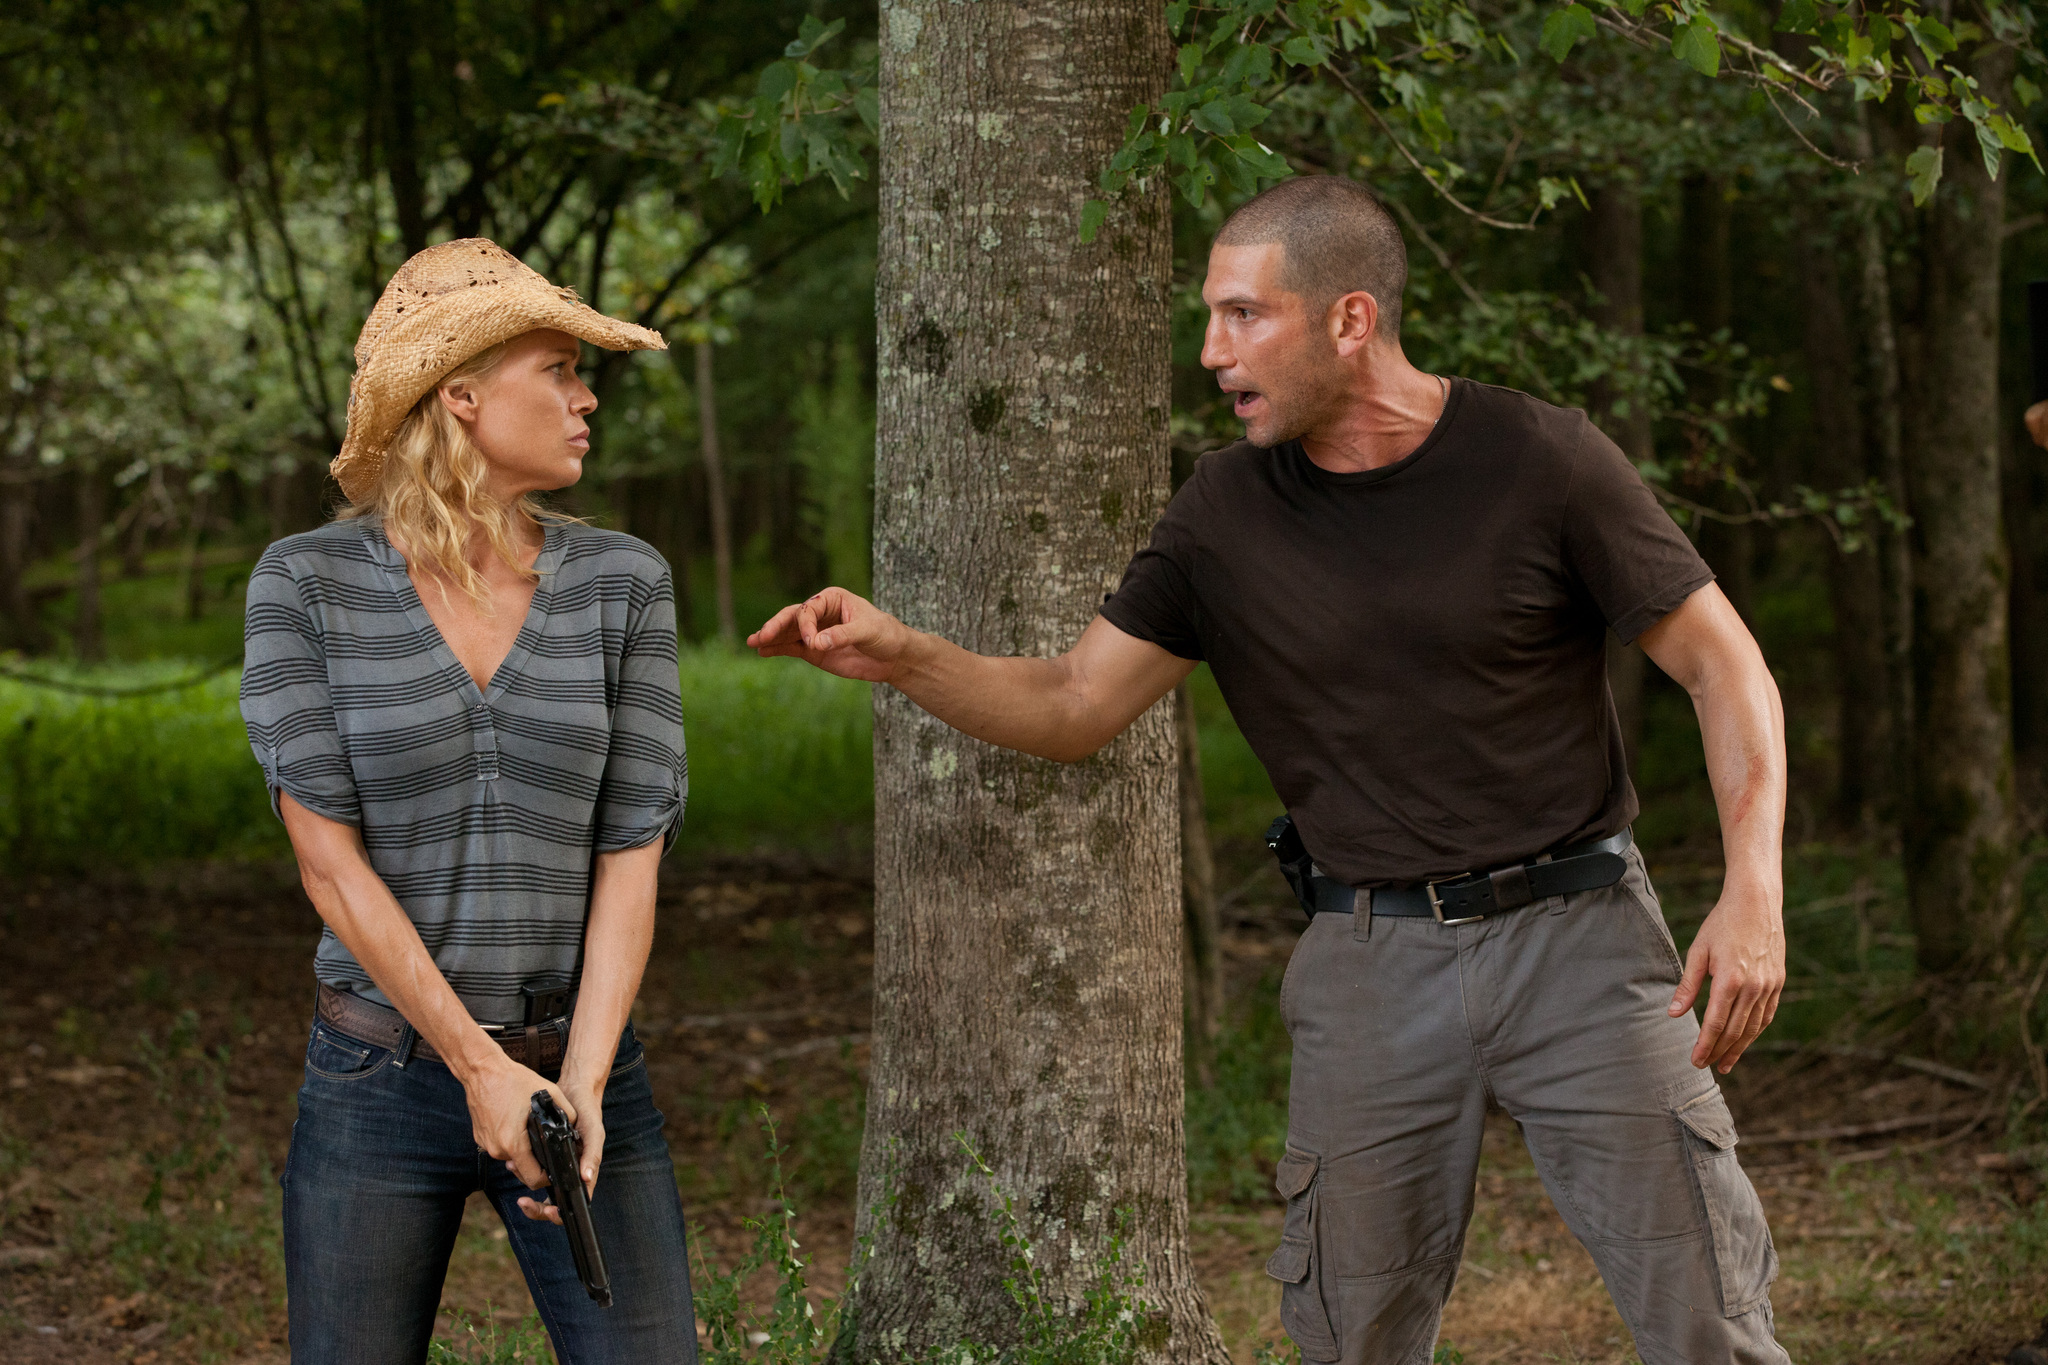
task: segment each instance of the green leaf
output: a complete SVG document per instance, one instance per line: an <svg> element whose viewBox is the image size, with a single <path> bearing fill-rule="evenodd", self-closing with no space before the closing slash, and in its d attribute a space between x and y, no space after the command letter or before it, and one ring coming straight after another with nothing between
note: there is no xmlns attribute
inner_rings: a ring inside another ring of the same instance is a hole
<svg viewBox="0 0 2048 1365"><path fill-rule="evenodd" d="M2013 91L2023 110L2029 108L2040 96L2040 90L2033 82L2023 75L2016 75L2013 80Z"/></svg>
<svg viewBox="0 0 2048 1365"><path fill-rule="evenodd" d="M1712 78L1718 75L1721 52L1716 27L1710 18L1702 14L1694 18L1690 23L1674 27L1671 48L1674 57L1692 66L1702 74Z"/></svg>
<svg viewBox="0 0 2048 1365"><path fill-rule="evenodd" d="M1180 48L1177 55L1177 62L1182 85L1192 86L1203 59L1203 49L1200 43L1189 43Z"/></svg>
<svg viewBox="0 0 2048 1365"><path fill-rule="evenodd" d="M1819 12L1815 0L1787 0L1779 15L1776 27L1778 31L1796 33L1813 33L1819 20Z"/></svg>
<svg viewBox="0 0 2048 1365"><path fill-rule="evenodd" d="M1597 30L1592 14L1584 5L1573 3L1551 13L1543 23L1538 46L1556 61L1563 62L1577 42L1595 37Z"/></svg>
<svg viewBox="0 0 2048 1365"><path fill-rule="evenodd" d="M1106 218L1109 205L1097 200L1091 199L1084 202L1080 217L1079 238L1082 243L1092 243Z"/></svg>
<svg viewBox="0 0 2048 1365"><path fill-rule="evenodd" d="M1951 111L1942 106L1930 103L1922 103L1915 106L1914 115L1917 122L1924 125L1945 123L1953 116Z"/></svg>
<svg viewBox="0 0 2048 1365"><path fill-rule="evenodd" d="M1957 48L1957 40L1952 32L1932 17L1916 16L1906 19L1907 27L1929 61L1933 62Z"/></svg>
<svg viewBox="0 0 2048 1365"><path fill-rule="evenodd" d="M866 85L856 91L853 102L855 111L870 132L879 132L879 103L878 88L873 85Z"/></svg>
<svg viewBox="0 0 2048 1365"><path fill-rule="evenodd" d="M1178 36L1194 0L1172 0L1166 7L1167 20L1170 33Z"/></svg>
<svg viewBox="0 0 2048 1365"><path fill-rule="evenodd" d="M797 84L797 74L794 67L786 61L777 61L764 68L758 80L757 89L758 97L778 104Z"/></svg>
<svg viewBox="0 0 2048 1365"><path fill-rule="evenodd" d="M1195 112L1192 122L1196 128L1220 136L1226 136L1237 131L1237 127L1232 117L1229 103L1221 98L1208 102Z"/></svg>
<svg viewBox="0 0 2048 1365"><path fill-rule="evenodd" d="M1320 36L1303 33L1290 38L1280 49L1281 58L1291 65L1307 67L1321 66L1327 59L1329 50L1328 41Z"/></svg>
<svg viewBox="0 0 2048 1365"><path fill-rule="evenodd" d="M1999 139L2004 148L2032 156L2034 149L2028 134L2004 114L1993 114L1986 121L1986 125Z"/></svg>
<svg viewBox="0 0 2048 1365"><path fill-rule="evenodd" d="M1923 146L1907 157L1906 163L1914 204L1921 207L1931 198L1942 175L1943 152L1940 147Z"/></svg>
<svg viewBox="0 0 2048 1365"><path fill-rule="evenodd" d="M727 174L739 163L744 151L747 130L744 121L728 115L720 120L715 133L716 149L711 173L715 177L722 177Z"/></svg>

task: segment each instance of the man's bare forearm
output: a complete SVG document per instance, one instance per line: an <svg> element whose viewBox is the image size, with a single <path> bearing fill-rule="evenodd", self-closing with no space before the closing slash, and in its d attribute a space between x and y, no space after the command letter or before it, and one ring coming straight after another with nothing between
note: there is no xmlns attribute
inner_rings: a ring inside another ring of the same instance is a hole
<svg viewBox="0 0 2048 1365"><path fill-rule="evenodd" d="M1782 909L1782 836L1786 799L1786 766L1782 702L1774 680L1754 647L1747 655L1716 661L1690 689L1700 724L1710 783L1714 792L1722 832L1727 890L1762 896L1775 911Z"/></svg>
<svg viewBox="0 0 2048 1365"><path fill-rule="evenodd" d="M747 640L764 657L799 657L837 676L895 686L924 710L956 729L986 742L1058 761L1077 761L1097 752L1194 669L1194 663L1153 643L1128 635L1098 615L1074 646L1057 659L987 657L972 653L937 636L914 629L855 594L835 586L778 612Z"/></svg>
<svg viewBox="0 0 2048 1365"><path fill-rule="evenodd" d="M978 655L935 635L915 631L895 686L924 710L963 733L992 744L1059 761L1075 761L1095 752L1122 727L1097 735L1070 660Z"/></svg>

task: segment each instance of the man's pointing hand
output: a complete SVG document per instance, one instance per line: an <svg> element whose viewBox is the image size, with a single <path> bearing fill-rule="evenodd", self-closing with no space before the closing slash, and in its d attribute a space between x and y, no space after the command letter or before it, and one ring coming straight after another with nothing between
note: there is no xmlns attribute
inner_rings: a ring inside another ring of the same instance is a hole
<svg viewBox="0 0 2048 1365"><path fill-rule="evenodd" d="M763 657L797 657L837 676L868 682L894 683L904 671L915 633L868 601L841 588L829 587L803 602L783 608L745 641Z"/></svg>

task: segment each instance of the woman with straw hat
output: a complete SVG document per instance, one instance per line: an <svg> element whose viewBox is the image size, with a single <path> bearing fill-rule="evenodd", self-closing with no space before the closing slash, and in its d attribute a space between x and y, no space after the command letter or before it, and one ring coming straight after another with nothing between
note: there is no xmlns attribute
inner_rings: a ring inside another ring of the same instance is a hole
<svg viewBox="0 0 2048 1365"><path fill-rule="evenodd" d="M376 1365L424 1360L465 1200L480 1189L497 1208L559 1358L565 1362L695 1360L682 1207L640 1048L627 1021L652 941L657 862L679 829L687 790L671 579L661 556L640 541L545 513L531 496L578 480L596 399L576 374L580 340L613 350L666 348L660 334L600 315L487 240L433 246L405 263L386 287L356 344L347 438L331 469L349 504L332 524L271 545L250 578L241 710L324 931L316 954L317 1008L282 1187L292 1360ZM545 1182L527 1139L529 1104L543 1090L572 1118L616 1307L600 1308L583 1290L556 1210L528 1193Z"/></svg>

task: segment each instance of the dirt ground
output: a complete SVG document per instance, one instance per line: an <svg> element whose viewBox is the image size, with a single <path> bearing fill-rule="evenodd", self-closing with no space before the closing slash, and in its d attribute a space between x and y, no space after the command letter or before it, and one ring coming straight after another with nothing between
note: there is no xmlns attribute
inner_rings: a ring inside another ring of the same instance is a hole
<svg viewBox="0 0 2048 1365"><path fill-rule="evenodd" d="M147 884L0 880L0 954L13 974L0 1015L0 1359L11 1363L284 1361L275 1175L284 1161L309 1016L316 919L285 868L192 868ZM1750 1171L1768 1207L1785 1268L1774 1297L1781 1335L1798 1361L1992 1362L2033 1333L2048 1299L2048 1221L2034 1174L1982 1168L1991 1098L1973 1086L1865 1058L1785 1057L1746 1061L1728 1085ZM816 1289L838 1290L848 1247L869 1012L871 889L855 876L707 866L665 878L659 936L637 1016L701 1249L728 1265L748 1237L740 1220L762 1209L761 1141L749 1112L758 1101L780 1116ZM1510 1122L1491 1128L1464 1272L1445 1319L1444 1338L1468 1363L1636 1360L1588 1258L1551 1209ZM1193 1224L1202 1281L1238 1360L1280 1336L1276 1288L1261 1269L1278 1236L1279 1206L1198 1208ZM531 1308L495 1215L475 1199L449 1272L444 1337L465 1341L463 1320L515 1329ZM1299 926L1277 903L1239 902L1227 945L1234 983L1245 991L1286 957ZM1815 1132L1875 1126L1888 1131L1813 1141Z"/></svg>

